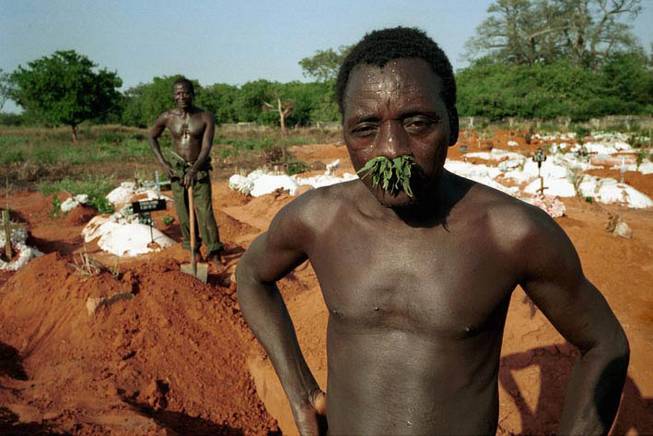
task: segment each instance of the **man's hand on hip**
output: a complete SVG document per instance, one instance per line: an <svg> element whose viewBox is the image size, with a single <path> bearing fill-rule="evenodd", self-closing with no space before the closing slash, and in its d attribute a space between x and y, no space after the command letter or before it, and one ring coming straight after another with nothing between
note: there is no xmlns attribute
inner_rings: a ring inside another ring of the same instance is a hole
<svg viewBox="0 0 653 436"><path fill-rule="evenodd" d="M326 395L322 390L317 390L311 395L310 404L306 404L298 407L293 407L293 413L297 427L301 436L319 436L327 434L326 405Z"/></svg>

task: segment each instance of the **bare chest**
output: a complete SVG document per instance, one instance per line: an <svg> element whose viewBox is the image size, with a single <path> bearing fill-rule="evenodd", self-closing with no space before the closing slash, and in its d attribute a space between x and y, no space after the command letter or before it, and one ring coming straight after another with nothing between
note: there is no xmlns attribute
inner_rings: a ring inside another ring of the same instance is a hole
<svg viewBox="0 0 653 436"><path fill-rule="evenodd" d="M185 117L183 116L175 116L168 122L168 127L173 137L178 140L184 141L197 140L202 138L205 128L205 124L199 114L194 114Z"/></svg>
<svg viewBox="0 0 653 436"><path fill-rule="evenodd" d="M506 300L516 283L516 278L509 263L483 234L482 229L470 232L451 229L447 232L441 228L425 229L406 229L396 232L370 232L363 226L342 226L336 236L321 241L318 255L311 259L319 280L332 320L351 327L397 329L447 337L459 337L472 336L495 324L498 310Z"/></svg>

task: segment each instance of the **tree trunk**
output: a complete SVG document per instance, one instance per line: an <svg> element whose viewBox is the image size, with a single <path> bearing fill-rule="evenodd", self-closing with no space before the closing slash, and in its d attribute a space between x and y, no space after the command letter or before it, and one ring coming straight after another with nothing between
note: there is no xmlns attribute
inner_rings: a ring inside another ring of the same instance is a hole
<svg viewBox="0 0 653 436"><path fill-rule="evenodd" d="M280 97L277 97L277 105L276 109L279 115L279 123L282 134L287 135L286 122L286 118L292 113L293 107L292 102L282 103ZM274 106L267 102L263 101L263 104L266 110L274 110Z"/></svg>
<svg viewBox="0 0 653 436"><path fill-rule="evenodd" d="M280 126L282 134L286 135L287 131L286 132L285 119L287 114L285 110L282 108L282 104L280 98L277 98L278 105L278 109L280 120Z"/></svg>
<svg viewBox="0 0 653 436"><path fill-rule="evenodd" d="M73 125L71 126L72 132L72 141L73 143L77 143L77 138L78 140L77 133L77 125Z"/></svg>

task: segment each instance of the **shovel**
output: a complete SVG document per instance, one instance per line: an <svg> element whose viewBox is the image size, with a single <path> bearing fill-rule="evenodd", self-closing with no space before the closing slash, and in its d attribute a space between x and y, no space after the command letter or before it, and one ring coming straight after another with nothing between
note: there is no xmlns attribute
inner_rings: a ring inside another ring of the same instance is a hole
<svg viewBox="0 0 653 436"><path fill-rule="evenodd" d="M196 263L196 253L195 246L196 242L195 229L195 216L193 194L193 189L191 185L188 188L189 215L190 223L190 232L191 264L181 264L181 271L193 276L204 283L207 283L208 271L208 264L204 263Z"/></svg>

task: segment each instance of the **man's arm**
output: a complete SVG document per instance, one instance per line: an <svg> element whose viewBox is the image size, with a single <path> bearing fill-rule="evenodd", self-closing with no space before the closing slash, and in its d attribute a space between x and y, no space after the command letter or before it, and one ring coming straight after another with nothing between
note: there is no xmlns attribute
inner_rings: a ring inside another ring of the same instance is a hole
<svg viewBox="0 0 653 436"><path fill-rule="evenodd" d="M158 161L165 169L168 177L172 177L175 175L174 170L168 161L164 157L161 151L159 142L158 140L166 128L167 122L167 112L159 116L149 132L149 143L154 154Z"/></svg>
<svg viewBox="0 0 653 436"><path fill-rule="evenodd" d="M237 273L237 295L243 315L257 338L264 347L271 360L288 398L300 434L307 435L318 434L318 416L324 413L324 396L308 366L300 349L293 325L284 302L276 285L276 281L282 278L307 259L306 248L312 238L311 233L301 217L303 205L309 195L305 194L281 210L271 223L269 230L258 237L250 246L238 264Z"/></svg>
<svg viewBox="0 0 653 436"><path fill-rule="evenodd" d="M205 124L201 147L198 157L192 166L188 170L184 178L184 185L189 186L198 171L206 162L209 159L215 130L215 120L213 114L209 112L202 113L202 118Z"/></svg>
<svg viewBox="0 0 653 436"><path fill-rule="evenodd" d="M524 273L520 284L533 301L563 336L580 350L581 356L574 368L568 386L560 426L559 434L608 434L618 407L629 361L629 346L624 331L604 298L583 274L579 258L571 242L561 228L547 215L538 210L534 217L537 225L522 242L521 252L533 253L526 260Z"/></svg>

